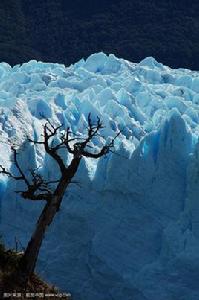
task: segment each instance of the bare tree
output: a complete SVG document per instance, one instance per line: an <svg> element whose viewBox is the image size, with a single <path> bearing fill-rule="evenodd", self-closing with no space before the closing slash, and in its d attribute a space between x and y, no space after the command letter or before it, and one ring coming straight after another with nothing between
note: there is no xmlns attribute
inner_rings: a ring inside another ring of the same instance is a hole
<svg viewBox="0 0 199 300"><path fill-rule="evenodd" d="M92 144L93 139L97 137L99 139L101 136L100 132L103 126L99 117L95 123L91 121L91 113L88 116L88 126L86 136L78 136L71 132L70 128L63 132L61 129L62 125L55 127L48 119L43 128L43 140L41 141L32 140L31 138L27 138L30 143L43 145L45 152L58 164L60 171L60 177L58 180L50 181L45 180L43 176L36 170L30 170L30 176L28 178L23 171L18 161L18 153L16 148L12 145L13 159L18 175L15 175L0 165L0 173L5 175L18 181L24 181L27 190L17 192L24 198L36 201L44 200L46 203L38 219L35 230L32 235L23 256L22 257L16 274L25 285L32 274L33 274L38 257L39 251L47 228L52 222L56 214L59 210L65 192L77 171L82 157L97 159L105 155L111 151L114 146L114 142L120 132L106 145L103 145L98 151ZM60 149L65 149L63 150L73 155L71 161L67 166L59 152ZM59 143L53 146L52 139L59 136Z"/></svg>

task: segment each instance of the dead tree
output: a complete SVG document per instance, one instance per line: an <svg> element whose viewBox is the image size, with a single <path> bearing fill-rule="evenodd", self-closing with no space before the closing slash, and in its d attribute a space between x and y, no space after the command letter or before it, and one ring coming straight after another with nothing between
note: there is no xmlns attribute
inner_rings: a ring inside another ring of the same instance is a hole
<svg viewBox="0 0 199 300"><path fill-rule="evenodd" d="M100 150L96 151L96 149L91 143L95 137L100 138L101 136L100 132L103 126L99 117L96 122L92 122L90 113L88 119L88 126L86 136L78 136L71 132L70 128L67 128L64 132L61 130L62 125L55 127L48 119L43 129L42 141L38 141L27 138L30 143L42 145L45 151L57 164L60 170L60 177L58 180L50 181L46 181L42 175L36 170L31 170L31 181L24 173L17 159L18 155L17 149L12 146L13 156L13 160L17 170L18 174L16 175L7 170L2 166L0 166L0 173L5 175L18 181L24 181L27 190L22 191L18 191L23 198L35 201L44 200L46 203L37 222L35 230L33 233L21 260L17 271L17 275L23 284L27 283L29 278L33 274L38 257L39 251L47 228L52 222L56 214L59 210L65 192L72 180L78 169L80 162L83 157L97 159L109 153L114 146L114 142L120 132L111 140L109 144L102 146ZM73 155L70 164L66 165L59 153L60 148ZM60 142L53 146L52 139L58 135Z"/></svg>

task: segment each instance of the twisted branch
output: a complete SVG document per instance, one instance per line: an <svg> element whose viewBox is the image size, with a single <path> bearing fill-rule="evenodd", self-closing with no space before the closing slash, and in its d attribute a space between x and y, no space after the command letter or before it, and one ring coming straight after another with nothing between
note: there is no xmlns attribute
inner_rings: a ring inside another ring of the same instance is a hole
<svg viewBox="0 0 199 300"><path fill-rule="evenodd" d="M94 137L102 137L100 131L104 128L101 121L98 116L96 123L92 123L91 115L89 112L87 123L88 121L87 136L85 137L80 137L72 133L69 127L67 129L65 133L60 132L62 125L55 127L48 118L43 128L43 141L37 141L33 140L29 137L26 139L31 143L35 144L43 145L46 152L48 154L56 161L60 169L61 173L61 177L60 179L51 181L47 181L35 170L30 170L30 174L32 179L31 181L28 180L23 171L17 159L17 151L14 146L10 146L13 153L13 161L16 167L19 174L18 176L14 175L4 167L0 164L0 173L16 180L20 180L24 182L27 189L24 191L17 191L17 193L20 193L22 197L26 199L37 200L44 200L49 201L52 197L56 189L53 192L51 185L60 183L61 178L69 174L73 165L75 160L80 161L82 157L87 157L97 159L111 152L115 145L116 138L120 135L121 131L119 131L116 135L108 144L103 146L97 153L92 152L87 150L89 148L91 149L95 147L90 145ZM64 149L68 152L73 155L72 161L69 166L66 166L62 158L58 153L58 149ZM58 135L61 142L54 146L50 143L50 139L54 137ZM69 180L69 183L78 183L73 181Z"/></svg>

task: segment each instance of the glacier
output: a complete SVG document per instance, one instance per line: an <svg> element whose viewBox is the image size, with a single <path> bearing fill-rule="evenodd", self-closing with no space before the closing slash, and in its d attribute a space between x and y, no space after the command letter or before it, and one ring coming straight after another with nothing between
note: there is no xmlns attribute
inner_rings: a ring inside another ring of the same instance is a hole
<svg viewBox="0 0 199 300"><path fill-rule="evenodd" d="M70 126L73 131L81 134L86 131L87 117L90 112L94 119L99 116L105 126L102 139L93 141L97 147L106 142L120 130L122 132L116 141L115 151L97 161L90 159L83 159L75 179L81 183L81 188L72 184L66 194L60 211L45 237L39 258L37 272L46 280L58 286L61 290L71 292L75 300L120 300L199 300L199 294L199 134L199 72L183 69L172 69L158 62L152 57L146 58L139 63L134 63L118 58L111 54L97 53L68 67L58 64L33 61L12 67L5 63L0 63L0 163L8 168L13 169L9 142L21 145L19 159L23 169L28 174L29 168L39 168L43 175L49 179L59 175L59 170L40 145L36 147L25 142L27 135L39 139L46 117L56 124L62 123L64 129ZM0 233L8 247L15 248L16 242L21 250L26 246L43 205L22 199L14 192L22 187L1 175L0 180Z"/></svg>

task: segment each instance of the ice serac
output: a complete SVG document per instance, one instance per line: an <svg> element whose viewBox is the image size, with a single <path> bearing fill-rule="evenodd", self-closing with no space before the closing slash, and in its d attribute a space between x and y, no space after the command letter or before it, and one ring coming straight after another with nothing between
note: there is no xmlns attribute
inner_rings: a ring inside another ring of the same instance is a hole
<svg viewBox="0 0 199 300"><path fill-rule="evenodd" d="M50 227L43 243L38 263L37 270L42 276L62 289L71 292L75 300L120 300L199 300L199 294L199 160L199 92L198 87L199 73L184 69L174 70L159 63L152 57L147 58L137 64L99 52L68 67L61 65L32 61L12 68L6 63L0 63L0 130L1 134L0 153L0 163L15 172L8 141L17 144L21 144L22 153L18 156L23 170L28 176L29 168L36 168L47 180L58 179L59 169L40 145L36 147L25 142L27 135L39 141L46 118L56 124L63 124L63 131L69 126L75 133L84 134L87 129L87 117L90 112L94 122L99 115L105 126L100 139L92 141L96 147L100 147L121 131L115 142L115 152L97 160L83 159L75 179L81 183L82 188L72 185L66 193L60 212ZM0 176L0 233L9 247L26 246L43 205L22 199L14 191L22 189L22 185ZM67 163L72 158L61 150L60 154ZM51 142L55 144L60 141L56 137Z"/></svg>

